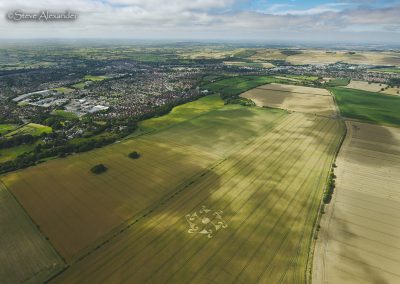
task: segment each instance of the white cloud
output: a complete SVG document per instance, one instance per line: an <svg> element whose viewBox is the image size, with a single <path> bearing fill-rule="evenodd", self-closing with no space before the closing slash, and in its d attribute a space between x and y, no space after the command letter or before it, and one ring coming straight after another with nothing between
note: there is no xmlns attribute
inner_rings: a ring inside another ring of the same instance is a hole
<svg viewBox="0 0 400 284"><path fill-rule="evenodd" d="M373 32L386 31L381 35L387 35L387 39L400 41L399 31L400 27L400 6L393 5L389 8L373 8L365 6L361 8L356 8L345 3L332 3L313 7L309 9L296 9L295 3L270 5L267 9L261 11L237 10L231 9L235 4L242 3L247 0L104 0L79 0L61 1L39 0L29 2L25 0L1 0L0 5L0 11L4 16L9 10L20 9L28 11L37 11L43 9L58 11L69 9L79 12L79 21L64 23L9 23L3 16L0 20L0 38L11 37L123 37L140 38L144 37L173 38L232 38L236 39L275 35L278 39L280 35L303 35L303 39L314 38L322 38L324 34L335 34L339 37L341 32Z"/></svg>

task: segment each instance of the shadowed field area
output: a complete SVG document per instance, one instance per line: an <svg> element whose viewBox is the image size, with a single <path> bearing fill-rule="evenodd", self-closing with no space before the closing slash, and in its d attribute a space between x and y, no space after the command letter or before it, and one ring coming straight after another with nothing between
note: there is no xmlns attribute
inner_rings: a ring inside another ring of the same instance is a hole
<svg viewBox="0 0 400 284"><path fill-rule="evenodd" d="M212 281L223 283L235 281L253 283L280 282L305 283L307 261L313 226L331 161L342 131L340 121L301 114L291 114L280 118L277 123L264 123L254 136L206 171L192 179L181 192L174 197L162 203L149 214L127 229L101 248L73 266L53 281L57 283L108 282L124 283L133 280L140 282L182 282L201 283ZM216 136L210 131L209 140L213 141ZM214 148L210 141L209 148L212 152ZM262 119L253 114L252 118Z"/></svg>
<svg viewBox="0 0 400 284"><path fill-rule="evenodd" d="M13 193L49 238L54 247L69 261L75 260L94 248L100 243L116 232L127 222L133 221L147 209L168 195L176 191L178 187L220 160L237 146L257 135L259 130L287 114L279 110L266 110L236 106L228 106L222 109L203 111L201 116L185 118L187 112L180 108L182 120L178 119L176 112L171 112L171 120L168 120L169 114L156 123L147 123L154 132L150 135L145 135L86 153L71 156L67 158L55 160L21 171L15 172L2 177L3 182ZM101 175L95 175L89 170L96 164L103 164L109 169ZM133 160L127 156L133 151L140 152L140 159ZM167 127L176 120L180 121L173 128ZM204 103L209 105L209 98L204 98ZM193 109L193 103L187 106Z"/></svg>

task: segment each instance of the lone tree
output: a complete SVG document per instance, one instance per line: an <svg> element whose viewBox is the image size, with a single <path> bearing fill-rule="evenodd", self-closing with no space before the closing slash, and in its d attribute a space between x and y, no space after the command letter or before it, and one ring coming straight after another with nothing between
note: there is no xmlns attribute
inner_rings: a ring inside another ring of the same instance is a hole
<svg viewBox="0 0 400 284"><path fill-rule="evenodd" d="M103 164L98 164L91 168L91 172L95 174L100 174L106 171L107 170L107 166L106 168Z"/></svg>
<svg viewBox="0 0 400 284"><path fill-rule="evenodd" d="M141 156L140 155L137 151L132 151L134 152L131 152L128 156L133 159L137 159Z"/></svg>

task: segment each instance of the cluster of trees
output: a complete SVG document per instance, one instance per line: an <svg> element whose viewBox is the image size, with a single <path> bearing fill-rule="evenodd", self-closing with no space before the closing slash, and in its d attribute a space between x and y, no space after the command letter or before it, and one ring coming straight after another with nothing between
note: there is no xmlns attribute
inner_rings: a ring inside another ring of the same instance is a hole
<svg viewBox="0 0 400 284"><path fill-rule="evenodd" d="M97 164L99 165L96 165L91 168L91 172L95 174L100 174L106 171L107 169L107 167L106 166L102 164Z"/></svg>
<svg viewBox="0 0 400 284"><path fill-rule="evenodd" d="M24 144L32 144L36 142L40 137L38 136L34 136L30 134L21 134L23 135L18 135L12 136L9 138L5 138L0 140L0 149L8 148L18 146Z"/></svg>
<svg viewBox="0 0 400 284"><path fill-rule="evenodd" d="M28 167L40 163L43 159L56 156L61 157L65 157L73 153L85 152L97 148L113 143L117 140L124 137L132 132L137 127L136 124L131 126L116 134L108 136L92 138L93 139L86 139L82 141L73 143L64 143L57 140L50 143L40 144L37 145L32 152L22 154L15 159L0 164L0 173L3 173Z"/></svg>
<svg viewBox="0 0 400 284"><path fill-rule="evenodd" d="M332 169L329 175L328 181L323 197L323 201L325 204L329 204L332 198L332 195L334 191L335 187L335 181L336 177L333 171Z"/></svg>
<svg viewBox="0 0 400 284"><path fill-rule="evenodd" d="M134 152L131 152L128 156L133 159L137 159L141 156L140 155L137 151L132 151Z"/></svg>
<svg viewBox="0 0 400 284"><path fill-rule="evenodd" d="M224 100L224 104L239 104L243 106L255 106L255 103L251 100L246 98L238 97L228 97L228 98Z"/></svg>

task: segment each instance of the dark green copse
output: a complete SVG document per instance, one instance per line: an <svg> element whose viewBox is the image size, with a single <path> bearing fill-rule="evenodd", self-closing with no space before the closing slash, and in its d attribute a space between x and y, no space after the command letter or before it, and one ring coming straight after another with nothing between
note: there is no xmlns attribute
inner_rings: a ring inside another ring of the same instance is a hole
<svg viewBox="0 0 400 284"><path fill-rule="evenodd" d="M137 159L141 156L140 155L137 151L132 151L134 152L131 152L128 156L133 159Z"/></svg>
<svg viewBox="0 0 400 284"><path fill-rule="evenodd" d="M91 172L95 174L100 174L106 171L107 169L107 167L102 164L98 164L91 168Z"/></svg>

